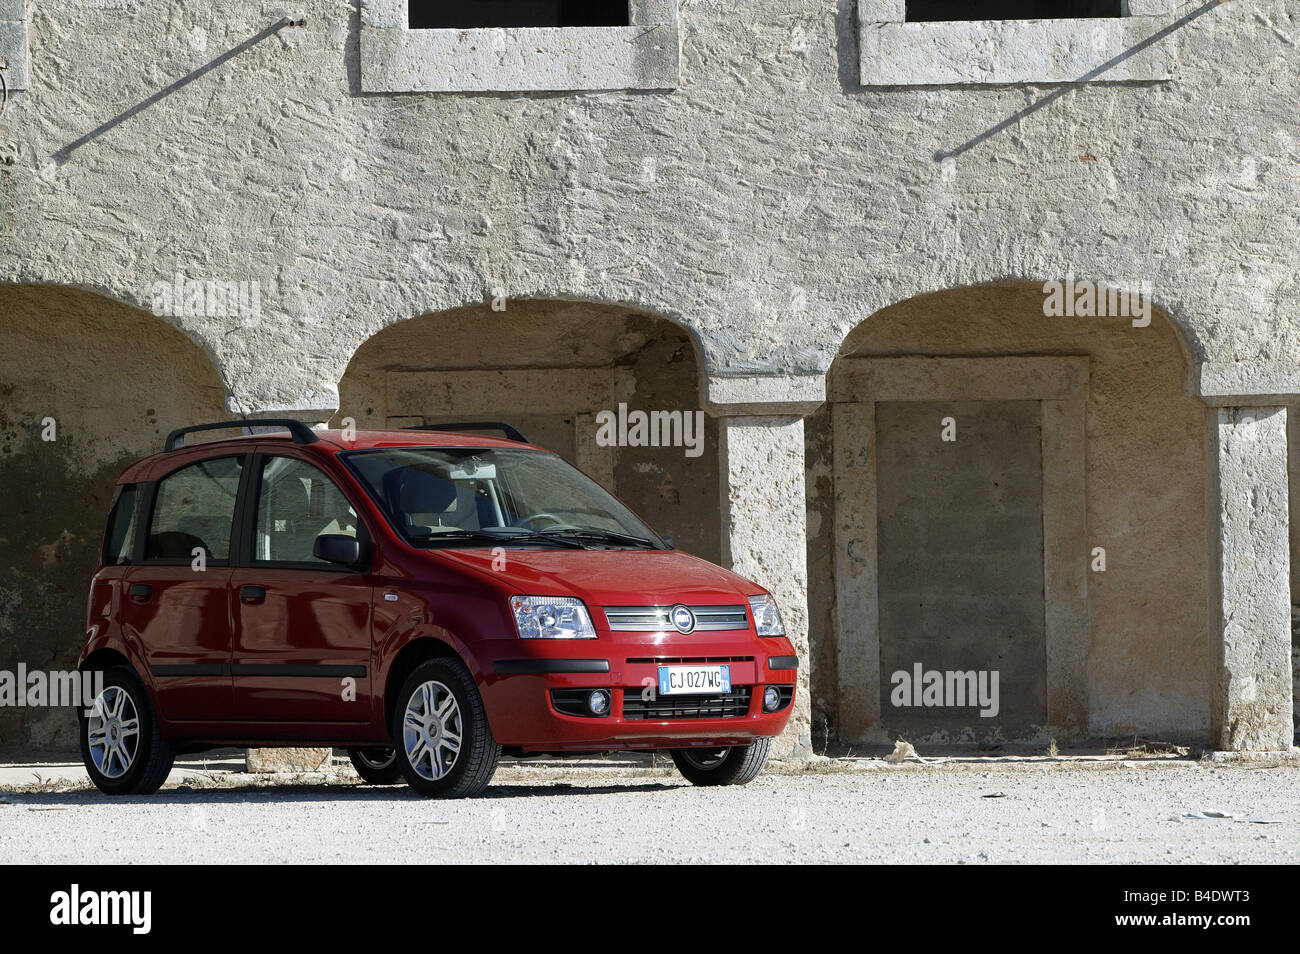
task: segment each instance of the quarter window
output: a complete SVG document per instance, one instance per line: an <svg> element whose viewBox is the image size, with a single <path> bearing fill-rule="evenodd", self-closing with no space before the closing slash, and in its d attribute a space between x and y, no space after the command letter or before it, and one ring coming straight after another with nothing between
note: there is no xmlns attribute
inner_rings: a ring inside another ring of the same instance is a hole
<svg viewBox="0 0 1300 954"><path fill-rule="evenodd" d="M260 562L311 563L326 564L313 553L316 538L323 534L358 535L358 516L336 484L315 466L293 458L271 456L263 461L258 501L254 559Z"/></svg>
<svg viewBox="0 0 1300 954"><path fill-rule="evenodd" d="M130 563L137 523L137 516L139 496L139 486L134 484L118 486L116 498L109 515L102 556L102 564L106 566Z"/></svg>
<svg viewBox="0 0 1300 954"><path fill-rule="evenodd" d="M207 561L223 562L229 559L233 518L243 462L238 456L201 461L184 467L165 478L159 484L151 521L146 552L147 559L192 560L196 549L205 550Z"/></svg>

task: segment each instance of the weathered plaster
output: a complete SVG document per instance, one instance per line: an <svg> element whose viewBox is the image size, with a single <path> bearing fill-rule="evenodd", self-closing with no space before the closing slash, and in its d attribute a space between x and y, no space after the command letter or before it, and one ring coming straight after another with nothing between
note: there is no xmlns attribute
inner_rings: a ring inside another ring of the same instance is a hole
<svg viewBox="0 0 1300 954"><path fill-rule="evenodd" d="M150 284L175 274L262 281L262 321L169 318L211 352L240 402L290 407L335 387L354 351L380 328L420 315L505 296L575 298L631 306L678 321L697 339L710 377L821 373L860 318L922 293L1005 280L1148 278L1197 359L1300 364L1300 333L1292 309L1297 246L1285 225L1300 201L1293 80L1300 67L1294 9L1282 0L1222 5L1170 36L1180 62L1175 82L1158 86L1092 85L1051 101L984 139L979 138L1042 97L1015 88L863 89L858 85L854 2L754 0L740 19L730 9L694 4L682 15L682 88L665 94L359 96L358 16L323 0L302 3L306 26L281 30L66 153L81 137L263 30L272 18L253 2L204 7L145 0L124 10L74 1L29 11L34 85L2 121L16 164L0 167L0 280L78 284L147 307ZM115 37L111 61L98 37ZM943 162L931 157L976 142Z"/></svg>
<svg viewBox="0 0 1300 954"><path fill-rule="evenodd" d="M1212 743L1220 750L1291 750L1294 735L1292 681L1289 541L1288 537L1287 411L1284 407L1219 408L1207 410L1208 506L1211 526L1219 530L1210 540L1211 653L1213 658L1215 686L1211 701Z"/></svg>
<svg viewBox="0 0 1300 954"><path fill-rule="evenodd" d="M802 417L725 417L720 422L724 564L769 590L778 601L787 635L800 657L798 685L791 719L772 750L776 758L798 759L811 755L811 739L807 583L804 430Z"/></svg>
<svg viewBox="0 0 1300 954"><path fill-rule="evenodd" d="M25 0L0 0L0 77L9 94L25 90L30 86L30 69L31 65L28 38L28 30Z"/></svg>

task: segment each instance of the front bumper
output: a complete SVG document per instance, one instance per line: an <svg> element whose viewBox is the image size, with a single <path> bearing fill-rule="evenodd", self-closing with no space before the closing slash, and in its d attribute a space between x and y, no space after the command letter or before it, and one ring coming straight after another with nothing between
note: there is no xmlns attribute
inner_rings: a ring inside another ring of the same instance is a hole
<svg viewBox="0 0 1300 954"><path fill-rule="evenodd" d="M481 689L493 733L499 744L539 752L626 750L750 744L757 737L779 735L791 716L797 673L797 658L787 638L759 638L750 633L719 633L714 639L672 634L602 632L595 640L490 640L489 658L480 659ZM724 663L730 667L732 696L657 696L659 665ZM611 689L610 714L599 717L566 714L557 709L551 690ZM770 685L789 687L790 703L774 713L762 712L763 687ZM738 699L748 689L748 699Z"/></svg>

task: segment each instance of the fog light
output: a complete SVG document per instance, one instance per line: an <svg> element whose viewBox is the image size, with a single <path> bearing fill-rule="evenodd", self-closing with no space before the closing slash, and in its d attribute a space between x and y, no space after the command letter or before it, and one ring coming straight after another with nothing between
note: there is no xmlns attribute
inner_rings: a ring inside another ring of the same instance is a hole
<svg viewBox="0 0 1300 954"><path fill-rule="evenodd" d="M763 696L763 709L767 712L772 712L777 710L781 705L781 696L779 690L773 686L769 686L765 688Z"/></svg>
<svg viewBox="0 0 1300 954"><path fill-rule="evenodd" d="M592 691L588 697L587 703L588 711L594 716L603 716L609 711L611 699L608 690L601 689Z"/></svg>

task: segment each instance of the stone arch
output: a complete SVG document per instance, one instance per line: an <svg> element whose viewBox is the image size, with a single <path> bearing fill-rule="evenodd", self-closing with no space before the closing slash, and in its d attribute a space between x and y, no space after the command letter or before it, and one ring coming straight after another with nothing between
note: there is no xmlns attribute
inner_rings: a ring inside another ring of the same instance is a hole
<svg viewBox="0 0 1300 954"><path fill-rule="evenodd" d="M225 417L226 388L211 360L193 340L153 314L84 290L56 285L0 285L0 307L5 333L0 340L0 491L10 506L0 534L0 566L4 566L0 618L0 667L9 668L22 661L31 669L71 668L80 648L88 582L97 562L101 536L117 476L128 463L160 450L166 433L176 426ZM75 746L75 722L67 709L5 710L0 710L0 739L38 749Z"/></svg>
<svg viewBox="0 0 1300 954"><path fill-rule="evenodd" d="M537 443L555 450L616 492L658 531L672 537L679 547L715 561L721 557L717 424L701 410L702 363L695 333L669 318L623 306L567 299L510 299L497 311L491 301L422 315L383 328L357 347L339 384L339 410L335 423L351 417L360 429L404 426L460 420L505 420ZM617 412L621 404L632 410L678 412L703 429L697 447L599 446L595 416L601 411Z"/></svg>
<svg viewBox="0 0 1300 954"><path fill-rule="evenodd" d="M1156 307L1146 327L1135 327L1128 319L1045 317L1041 283L956 287L901 301L867 317L846 336L828 376L828 405L808 421L810 509L831 532L809 543L812 588L814 699L824 702L820 717L849 729L853 741L891 728L852 711L876 705L884 670L845 672L862 661L846 650L846 606L878 614L885 595L875 588L891 572L871 558L853 563L887 531L879 515L903 506L876 484L877 476L904 472L884 455L936 452L928 438L915 449L875 443L882 428L907 426L893 408L961 405L973 413L1003 407L1007 419L988 426L1012 434L1013 403L1031 401L1043 409L1023 417L1036 435L1023 446L1038 445L1044 537L1035 544L1044 554L1043 576L1046 676L1040 693L1049 718L1023 741L1137 734L1203 742L1209 729L1209 643L1206 631L1205 408L1186 391L1195 351L1186 328ZM969 542L994 538L997 513L988 513L989 527L953 537ZM870 525L854 525L855 500L870 496ZM1105 573L1087 568L1094 546L1108 551ZM934 741L974 741L974 734L935 730ZM1062 635L1052 642L1053 612ZM872 409L891 408L887 422ZM982 519L966 513L953 521Z"/></svg>
<svg viewBox="0 0 1300 954"><path fill-rule="evenodd" d="M871 322L890 316L896 308L907 305L914 306L927 301L949 300L955 295L967 293L976 301L983 294L997 294L1006 290L1019 289L1023 294L1037 295L1041 303L1047 296L1044 287L1050 282L1064 282L1066 279L1017 277L1009 276L948 286L923 283L904 296L892 298L865 317L845 324L827 372L835 361L853 346L854 339L862 337L864 328ZM1173 302L1167 302L1152 291L1150 297L1152 323L1167 326L1173 334L1190 375L1198 364L1208 359L1206 349L1194 322ZM1059 323L1087 320L1062 317L1055 320ZM1086 276L1073 276L1073 281L1081 283ZM1107 323L1097 319L1100 327ZM1111 323L1118 323L1119 319L1110 319Z"/></svg>

